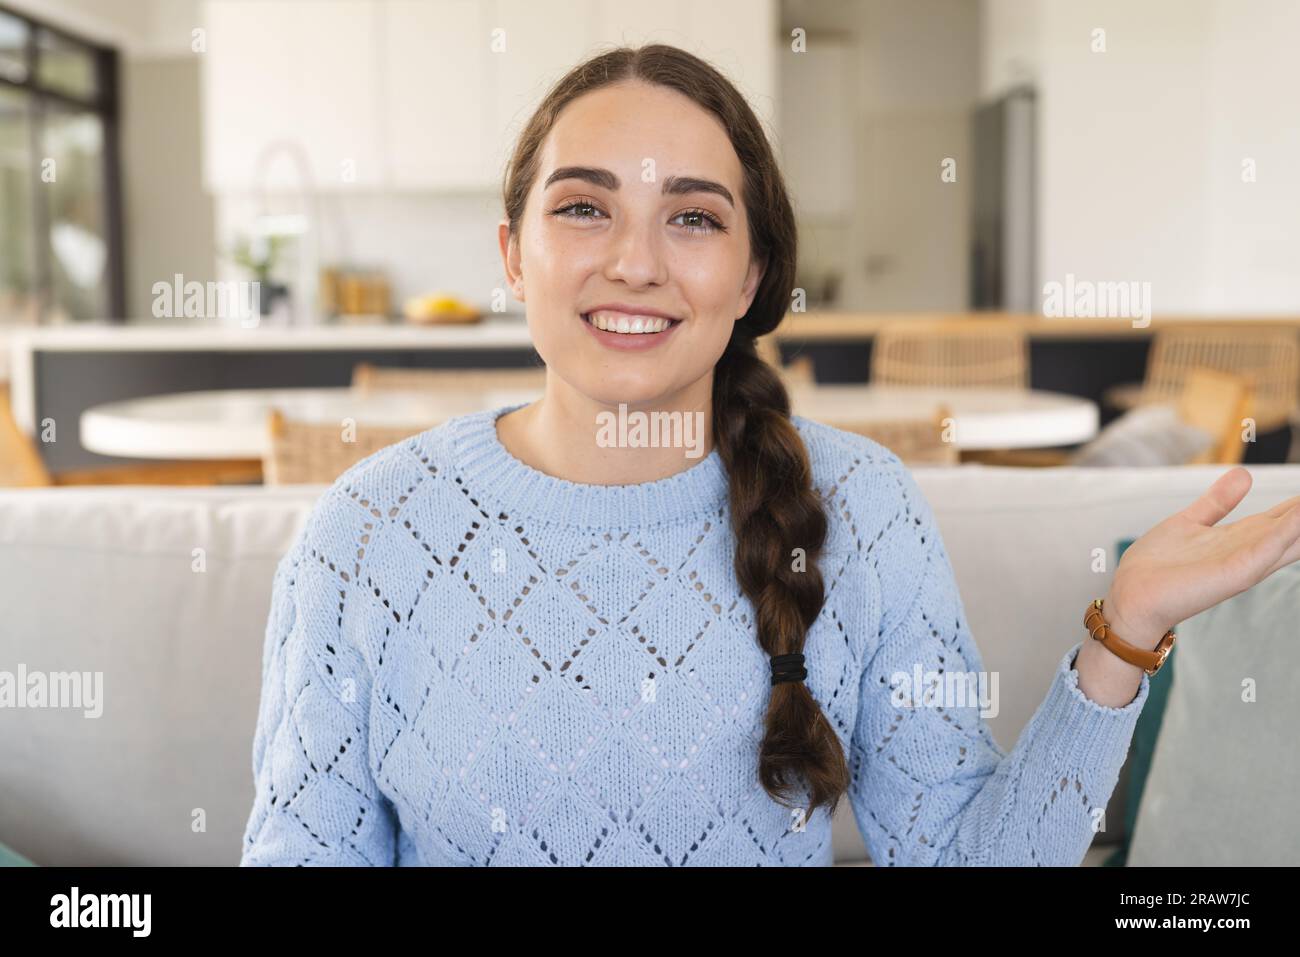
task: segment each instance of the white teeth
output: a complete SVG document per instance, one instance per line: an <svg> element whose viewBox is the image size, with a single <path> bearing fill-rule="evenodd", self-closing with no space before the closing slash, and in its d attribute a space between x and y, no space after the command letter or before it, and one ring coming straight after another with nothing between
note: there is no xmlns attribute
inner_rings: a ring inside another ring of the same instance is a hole
<svg viewBox="0 0 1300 957"><path fill-rule="evenodd" d="M599 311L588 314L589 321L598 328L606 331L627 334L637 334L658 333L668 328L673 323L666 318L636 315L630 317L625 314Z"/></svg>

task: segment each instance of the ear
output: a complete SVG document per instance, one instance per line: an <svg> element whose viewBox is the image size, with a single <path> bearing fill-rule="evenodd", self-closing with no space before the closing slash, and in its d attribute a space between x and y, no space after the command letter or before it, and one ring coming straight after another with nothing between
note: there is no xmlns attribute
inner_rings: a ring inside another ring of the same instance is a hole
<svg viewBox="0 0 1300 957"><path fill-rule="evenodd" d="M736 317L737 321L744 316L749 309L766 269L766 261L760 262L751 259L749 267L742 288L739 312Z"/></svg>
<svg viewBox="0 0 1300 957"><path fill-rule="evenodd" d="M503 265L508 287L518 301L524 301L524 291L521 258L516 237L511 234L508 220L503 219L498 224L498 235L499 245L503 261Z"/></svg>

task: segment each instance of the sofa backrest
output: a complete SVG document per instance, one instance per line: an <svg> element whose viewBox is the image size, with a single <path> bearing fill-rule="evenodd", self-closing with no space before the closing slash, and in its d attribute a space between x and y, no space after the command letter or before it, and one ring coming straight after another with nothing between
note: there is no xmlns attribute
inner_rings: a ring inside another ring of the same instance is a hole
<svg viewBox="0 0 1300 957"><path fill-rule="evenodd" d="M197 488L115 487L0 491L0 671L103 672L103 715L93 719L74 709L0 709L0 841L42 865L235 864L252 799L251 742L259 702L261 658L273 573L324 486ZM1118 539L1136 536L1198 497L1225 468L1213 466L1160 469L1017 469L970 465L912 469L939 521L971 628L987 669L1000 672L1000 714L988 720L998 742L1008 751L1040 702L1062 653L1086 635L1081 622L1086 601L1105 594ZM1230 521L1264 509L1300 491L1300 466L1253 466L1254 486ZM836 862L849 862L866 856L850 812L843 802L835 821ZM1096 548L1106 555L1107 571L1093 571Z"/></svg>

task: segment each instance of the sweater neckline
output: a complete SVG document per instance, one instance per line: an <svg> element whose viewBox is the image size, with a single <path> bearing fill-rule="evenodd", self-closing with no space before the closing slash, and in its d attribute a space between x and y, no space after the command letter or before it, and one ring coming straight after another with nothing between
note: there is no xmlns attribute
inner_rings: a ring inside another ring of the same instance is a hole
<svg viewBox="0 0 1300 957"><path fill-rule="evenodd" d="M718 513L729 493L727 473L716 444L706 456L674 475L648 482L619 485L576 483L537 470L513 455L501 441L495 426L498 418L530 403L518 402L455 417L449 422L455 467L473 498L489 501L507 515L528 517L552 523L599 529L660 525Z"/></svg>

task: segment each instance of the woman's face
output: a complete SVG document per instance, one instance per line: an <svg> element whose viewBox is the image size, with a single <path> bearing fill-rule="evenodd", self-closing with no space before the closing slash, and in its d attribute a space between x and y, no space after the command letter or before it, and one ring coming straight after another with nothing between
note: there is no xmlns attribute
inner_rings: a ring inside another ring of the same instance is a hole
<svg viewBox="0 0 1300 957"><path fill-rule="evenodd" d="M710 394L713 367L755 294L762 270L751 262L740 162L720 121L678 91L629 80L583 95L564 108L539 152L538 177L531 187L518 236L511 236L503 223L500 238L508 278L517 297L524 302L532 341L553 375L565 386L601 404L699 408ZM666 332L621 334L596 330L583 316L603 305L616 308L597 315L616 321L618 310L634 316L655 312L680 320Z"/></svg>

